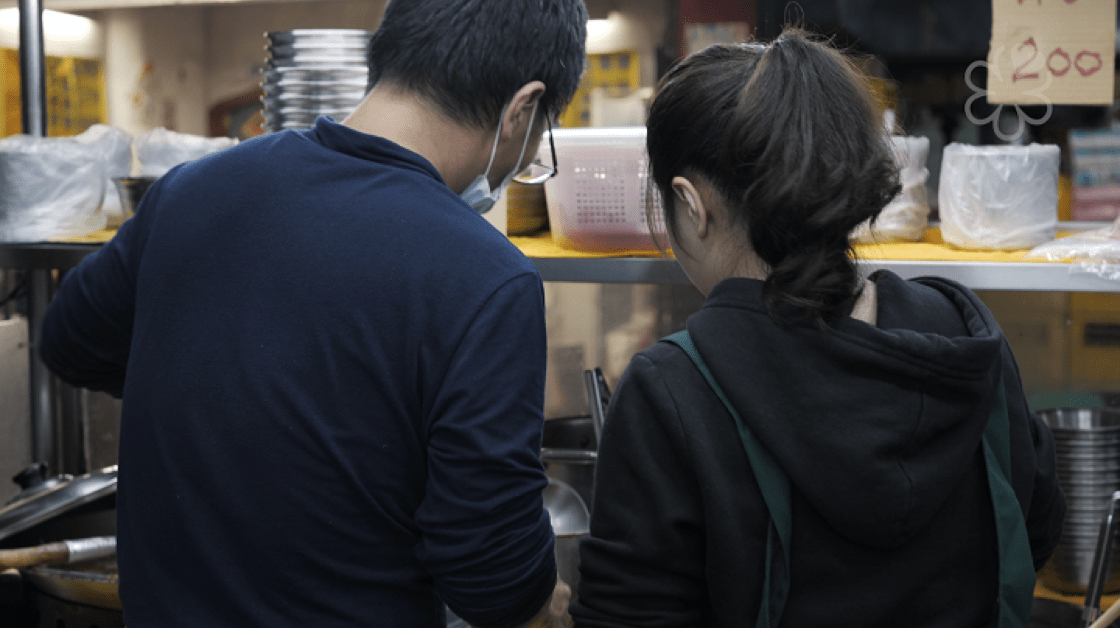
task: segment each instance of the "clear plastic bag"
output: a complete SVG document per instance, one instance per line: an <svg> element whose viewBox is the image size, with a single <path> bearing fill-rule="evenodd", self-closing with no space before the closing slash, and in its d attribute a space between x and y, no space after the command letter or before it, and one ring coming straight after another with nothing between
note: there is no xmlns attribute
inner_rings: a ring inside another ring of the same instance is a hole
<svg viewBox="0 0 1120 628"><path fill-rule="evenodd" d="M106 144L95 137L78 137L47 138L18 135L0 139L0 242L37 242L85 235L105 227L106 217L99 211L105 195L107 176L102 159Z"/></svg>
<svg viewBox="0 0 1120 628"><path fill-rule="evenodd" d="M899 167L902 190L882 211L873 222L864 222L852 232L851 237L854 241L861 243L883 242L901 240L916 241L921 239L927 227L930 208L926 184L929 174L926 164L929 153L930 143L927 137L916 137L894 136L891 140L894 157Z"/></svg>
<svg viewBox="0 0 1120 628"><path fill-rule="evenodd" d="M1120 217L1112 224L1101 228L1084 231L1056 239L1036 247L1025 255L1023 259L1037 259L1051 261L1072 261L1071 273L1088 273L1107 279L1120 280Z"/></svg>
<svg viewBox="0 0 1120 628"><path fill-rule="evenodd" d="M223 137L211 138L175 132L161 127L150 131L137 138L134 144L139 168L138 175L160 177L175 166L185 162L194 160L237 144L237 139Z"/></svg>
<svg viewBox="0 0 1120 628"><path fill-rule="evenodd" d="M953 143L944 149L939 190L939 209L943 239L948 243L965 249L1020 249L1033 247L1053 239L1057 230L1058 183L1060 150L1056 145L1002 146L975 146Z"/></svg>

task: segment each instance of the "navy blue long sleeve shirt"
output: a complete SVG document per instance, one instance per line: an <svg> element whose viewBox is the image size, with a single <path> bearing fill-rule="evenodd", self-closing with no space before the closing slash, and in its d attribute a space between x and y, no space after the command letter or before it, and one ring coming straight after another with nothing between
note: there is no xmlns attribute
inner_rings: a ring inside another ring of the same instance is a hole
<svg viewBox="0 0 1120 628"><path fill-rule="evenodd" d="M120 590L129 627L443 626L443 602L473 625L504 628L526 621L546 602L556 578L552 533L540 493L547 482L539 459L546 355L543 292L538 272L521 253L446 187L431 163L397 145L321 118L311 131L274 133L177 168L160 179L113 240L67 275L45 318L40 353L57 375L74 384L123 396L118 503Z"/></svg>

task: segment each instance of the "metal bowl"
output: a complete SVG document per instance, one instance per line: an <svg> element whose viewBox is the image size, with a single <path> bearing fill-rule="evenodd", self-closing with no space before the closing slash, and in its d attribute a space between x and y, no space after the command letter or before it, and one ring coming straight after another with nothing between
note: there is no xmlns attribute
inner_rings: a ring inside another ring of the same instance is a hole
<svg viewBox="0 0 1120 628"><path fill-rule="evenodd" d="M312 81L290 80L267 81L261 84L266 97L290 96L302 96L331 95L343 97L351 97L356 94L364 96L368 80L364 77L345 81Z"/></svg>
<svg viewBox="0 0 1120 628"><path fill-rule="evenodd" d="M314 68L319 66L328 67L342 67L369 68L364 55L321 55L296 58L275 59L266 59L266 63L269 68Z"/></svg>
<svg viewBox="0 0 1120 628"><path fill-rule="evenodd" d="M1050 427L1056 438L1064 438L1075 437L1079 440L1094 437L1093 435L1120 432L1120 408L1060 408L1043 410L1038 413L1041 419Z"/></svg>
<svg viewBox="0 0 1120 628"><path fill-rule="evenodd" d="M373 32L359 29L292 29L294 30L265 32L265 37L274 45L286 45L298 43L321 42L367 42L372 38Z"/></svg>
<svg viewBox="0 0 1120 628"><path fill-rule="evenodd" d="M317 65L313 67L300 66L286 67L267 67L261 70L266 81L275 81L292 80L322 82L367 80L369 75L368 66L359 67L354 65L336 66Z"/></svg>
<svg viewBox="0 0 1120 628"><path fill-rule="evenodd" d="M364 97L361 93L348 95L326 94L293 94L284 93L274 96L264 96L260 99L267 109L282 110L289 108L311 110L336 109L345 109L352 110L360 104Z"/></svg>
<svg viewBox="0 0 1120 628"><path fill-rule="evenodd" d="M156 181L158 177L146 176L136 177L117 177L111 178L119 195L125 219L134 216L140 203L150 186Z"/></svg>
<svg viewBox="0 0 1120 628"><path fill-rule="evenodd" d="M363 42L356 42L352 44L342 44L325 42L311 42L277 45L268 45L263 48L269 53L271 58L293 58L305 55L321 55L335 53L349 55L360 55L365 56L367 52L367 44Z"/></svg>

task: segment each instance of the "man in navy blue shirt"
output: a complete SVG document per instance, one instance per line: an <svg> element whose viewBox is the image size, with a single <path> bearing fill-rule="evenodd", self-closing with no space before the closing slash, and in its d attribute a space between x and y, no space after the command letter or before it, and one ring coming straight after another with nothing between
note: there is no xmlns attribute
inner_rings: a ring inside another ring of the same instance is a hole
<svg viewBox="0 0 1120 628"><path fill-rule="evenodd" d="M481 216L513 176L539 182L555 164L529 166L548 123L573 96L583 70L586 14L581 0L393 0L370 44L371 92L343 124L322 117L313 129L270 134L172 170L158 181L113 240L67 275L45 318L40 348L46 364L70 383L123 396L117 529L121 595L129 627L443 626L445 606L481 628L544 624L567 611L549 613L556 579L552 532L540 493L547 482L539 459L546 355L542 284L534 266Z"/></svg>

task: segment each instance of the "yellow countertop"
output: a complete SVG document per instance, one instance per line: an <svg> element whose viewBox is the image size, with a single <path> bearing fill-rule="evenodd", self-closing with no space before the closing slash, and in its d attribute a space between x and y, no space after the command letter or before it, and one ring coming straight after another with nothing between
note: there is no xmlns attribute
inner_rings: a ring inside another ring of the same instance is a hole
<svg viewBox="0 0 1120 628"><path fill-rule="evenodd" d="M944 243L940 229L935 227L928 229L922 239L916 242L898 242L855 245L856 256L861 259L874 260L984 262L1021 262L1029 249L998 251L964 250ZM509 237L511 241L527 256L533 258L599 258L622 257L661 257L661 253L656 251L620 251L609 253L598 253L579 251L564 248L554 241L549 232L545 231L534 235ZM1068 235L1062 232L1059 236Z"/></svg>

